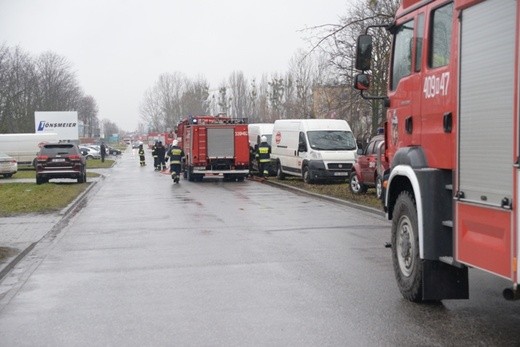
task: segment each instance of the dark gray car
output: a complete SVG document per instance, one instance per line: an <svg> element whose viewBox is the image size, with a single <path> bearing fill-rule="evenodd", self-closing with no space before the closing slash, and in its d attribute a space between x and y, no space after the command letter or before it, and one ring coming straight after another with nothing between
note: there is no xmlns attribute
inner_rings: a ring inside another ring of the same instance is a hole
<svg viewBox="0 0 520 347"><path fill-rule="evenodd" d="M81 154L77 145L68 143L52 143L50 144L45 144L40 150L36 159L36 183L39 184L45 183L54 178L64 178L77 179L78 183L86 183L86 160Z"/></svg>

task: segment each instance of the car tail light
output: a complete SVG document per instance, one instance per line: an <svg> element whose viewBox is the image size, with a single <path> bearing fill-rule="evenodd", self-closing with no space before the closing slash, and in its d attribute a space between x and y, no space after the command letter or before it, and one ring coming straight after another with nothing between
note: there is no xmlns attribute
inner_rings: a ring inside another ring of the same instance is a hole
<svg viewBox="0 0 520 347"><path fill-rule="evenodd" d="M37 161L47 161L49 157L47 156L41 155L37 157Z"/></svg>
<svg viewBox="0 0 520 347"><path fill-rule="evenodd" d="M80 160L80 156L78 155L70 155L68 156L70 160L80 161L78 160Z"/></svg>

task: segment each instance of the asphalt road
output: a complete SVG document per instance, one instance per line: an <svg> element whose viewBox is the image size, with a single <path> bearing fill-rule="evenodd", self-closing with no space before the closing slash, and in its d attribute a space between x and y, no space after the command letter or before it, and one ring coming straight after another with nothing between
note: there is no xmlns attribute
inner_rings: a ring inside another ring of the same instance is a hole
<svg viewBox="0 0 520 347"><path fill-rule="evenodd" d="M507 283L475 270L471 271L470 300L445 302L432 305L416 305L402 299L395 285L389 251L383 247L389 239L389 222L368 212L256 182L226 182L212 178L199 182L182 181L176 186L168 176L154 171L151 166L139 167L137 158L126 152L103 181L98 182L78 209L31 251L0 283L6 293L0 300L0 346L96 346L100 345L151 346L173 345L178 346L351 346L424 346L511 346L520 345L520 303L503 301L500 293Z"/></svg>

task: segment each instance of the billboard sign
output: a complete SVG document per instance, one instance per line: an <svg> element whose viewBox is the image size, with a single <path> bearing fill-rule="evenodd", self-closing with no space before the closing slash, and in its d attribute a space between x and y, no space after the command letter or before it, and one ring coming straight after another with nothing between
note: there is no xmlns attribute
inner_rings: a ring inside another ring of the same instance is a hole
<svg viewBox="0 0 520 347"><path fill-rule="evenodd" d="M35 112L35 133L43 133L47 132L52 133L57 133L60 141L67 142L76 142L79 140L78 119L78 115L76 111L68 111L64 112Z"/></svg>

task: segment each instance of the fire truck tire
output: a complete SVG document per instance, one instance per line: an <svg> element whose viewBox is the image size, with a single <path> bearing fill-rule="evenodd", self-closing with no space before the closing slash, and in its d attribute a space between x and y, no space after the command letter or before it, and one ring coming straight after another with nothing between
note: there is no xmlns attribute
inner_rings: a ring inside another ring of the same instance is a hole
<svg viewBox="0 0 520 347"><path fill-rule="evenodd" d="M362 194L366 192L367 188L367 186L360 182L357 172L353 171L352 171L350 175L350 179L349 186L350 189L353 194Z"/></svg>
<svg viewBox="0 0 520 347"><path fill-rule="evenodd" d="M281 165L281 164L278 160L276 167L276 176L279 180L283 180L285 179L285 175L282 170Z"/></svg>
<svg viewBox="0 0 520 347"><path fill-rule="evenodd" d="M185 171L187 171L187 177L188 181L193 182L194 180L194 176L192 172L192 168L189 168Z"/></svg>
<svg viewBox="0 0 520 347"><path fill-rule="evenodd" d="M393 267L399 290L405 299L414 302L422 302L422 264L419 253L418 228L418 221L415 201L411 193L407 191L403 191L399 195L396 202L393 214L391 238Z"/></svg>

